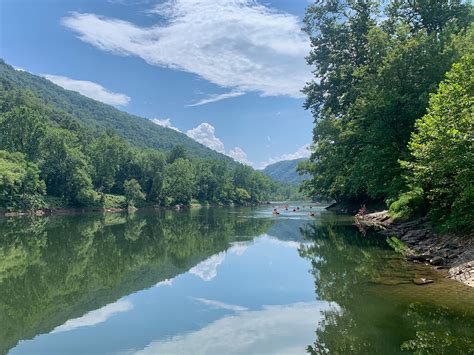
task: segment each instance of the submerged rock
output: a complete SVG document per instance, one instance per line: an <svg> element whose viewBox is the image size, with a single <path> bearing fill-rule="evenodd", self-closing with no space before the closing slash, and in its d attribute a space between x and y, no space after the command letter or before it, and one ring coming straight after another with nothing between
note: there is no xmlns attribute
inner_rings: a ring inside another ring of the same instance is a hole
<svg viewBox="0 0 474 355"><path fill-rule="evenodd" d="M423 278L416 278L413 280L414 284L419 285L424 285L429 284L434 282L434 280Z"/></svg>

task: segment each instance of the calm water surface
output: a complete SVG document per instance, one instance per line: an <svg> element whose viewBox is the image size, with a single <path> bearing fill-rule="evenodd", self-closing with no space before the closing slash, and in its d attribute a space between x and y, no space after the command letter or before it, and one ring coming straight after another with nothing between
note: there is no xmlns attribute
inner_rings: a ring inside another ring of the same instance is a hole
<svg viewBox="0 0 474 355"><path fill-rule="evenodd" d="M351 219L313 208L317 212L314 218L309 217L307 211L272 217L269 206L252 209L203 209L180 212L138 212L132 215L116 214L0 219L0 353L23 354L289 354L320 353L396 354L400 353L443 354L474 354L474 290L444 278L443 274L425 267L405 263L387 245L381 237L363 236L353 227ZM436 280L433 284L418 287L411 282L414 277L428 277Z"/></svg>

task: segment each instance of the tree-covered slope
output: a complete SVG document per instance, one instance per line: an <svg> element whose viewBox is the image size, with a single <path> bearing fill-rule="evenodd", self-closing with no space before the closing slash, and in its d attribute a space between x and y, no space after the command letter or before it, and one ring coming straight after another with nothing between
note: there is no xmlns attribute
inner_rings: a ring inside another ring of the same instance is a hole
<svg viewBox="0 0 474 355"><path fill-rule="evenodd" d="M267 166L263 171L264 174L276 181L298 185L306 178L300 175L296 171L298 164L306 160L304 157L300 159L281 161Z"/></svg>
<svg viewBox="0 0 474 355"><path fill-rule="evenodd" d="M198 143L184 134L155 124L148 119L126 113L111 106L86 97L76 92L67 90L43 78L24 71L18 71L0 59L0 81L5 90L28 90L36 97L44 101L44 103L75 118L84 125L94 131L97 135L109 129L113 130L119 135L137 147L146 148L154 148L168 150L177 145L183 145L190 154L201 157L220 159L233 163L232 159L222 154L216 152Z"/></svg>

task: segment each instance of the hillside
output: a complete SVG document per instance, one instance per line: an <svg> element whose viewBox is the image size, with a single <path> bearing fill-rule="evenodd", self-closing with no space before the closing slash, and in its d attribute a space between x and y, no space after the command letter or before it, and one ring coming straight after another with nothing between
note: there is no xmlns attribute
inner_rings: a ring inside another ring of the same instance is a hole
<svg viewBox="0 0 474 355"><path fill-rule="evenodd" d="M282 161L266 166L267 167L261 171L273 180L285 183L289 183L295 185L299 185L305 178L297 173L296 169L299 163L307 159L304 158L299 159Z"/></svg>
<svg viewBox="0 0 474 355"><path fill-rule="evenodd" d="M113 107L84 96L76 92L67 90L43 78L24 71L18 71L0 59L0 87L8 93L15 90L28 90L37 98L56 110L56 116L71 116L97 135L109 129L113 130L119 135L135 146L142 148L154 148L166 150L170 150L173 146L180 145L184 146L189 153L198 157L221 159L233 164L234 162L230 157L216 152L202 145L180 132L157 125L145 118L129 114ZM4 108L0 106L0 111L4 111Z"/></svg>

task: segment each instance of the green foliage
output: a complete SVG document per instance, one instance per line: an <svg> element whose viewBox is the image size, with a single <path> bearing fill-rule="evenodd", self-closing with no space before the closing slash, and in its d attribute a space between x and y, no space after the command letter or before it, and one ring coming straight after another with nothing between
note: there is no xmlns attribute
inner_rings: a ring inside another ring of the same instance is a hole
<svg viewBox="0 0 474 355"><path fill-rule="evenodd" d="M94 205L98 199L98 195L93 189L92 181L90 175L91 168L86 157L81 149L80 143L74 133L61 129L53 128L48 130L46 136L41 144L41 159L40 163L41 175L46 184L48 194L62 198L68 201L74 205L83 206L87 206Z"/></svg>
<svg viewBox="0 0 474 355"><path fill-rule="evenodd" d="M446 80L441 83L437 93L431 96L427 114L416 123L417 130L412 136L409 145L413 160L404 162L404 166L409 170L408 178L414 185L422 187L426 194L429 204L429 213L435 220L440 221L445 229L468 229L473 230L474 212L474 89L474 56L466 56L458 63L454 64L452 69L446 76Z"/></svg>
<svg viewBox="0 0 474 355"><path fill-rule="evenodd" d="M46 127L45 120L37 111L25 106L18 106L0 115L0 149L8 150L12 152L20 152L25 154L29 160L34 160L38 157L40 140L44 137Z"/></svg>
<svg viewBox="0 0 474 355"><path fill-rule="evenodd" d="M313 67L315 79L305 87L306 100L305 107L311 110L315 119L313 135L313 152L309 163L300 168L300 172L312 174L312 178L302 185L311 196L325 196L339 201L392 201L412 186L420 186L432 204L431 214L435 220L463 227L472 217L461 211L472 210L472 189L466 181L473 181L472 172L472 119L472 70L464 69L455 85L441 84L438 99L432 98L427 112L430 94L434 93L445 74L466 53L472 58L474 31L472 24L472 5L468 2L442 0L433 5L431 1L413 2L393 2L384 6L378 2L341 1L317 3L309 7L305 19L305 28L311 39L312 50L307 61ZM417 191L402 196L401 200L393 206L392 211L404 218L416 212L420 201ZM405 179L405 170L411 162L411 154L418 163L414 179ZM437 153L429 153L430 140L439 141ZM427 116L416 127L420 136L412 136L417 120ZM433 122L430 128L425 128L429 120ZM446 137L438 140L433 134ZM409 161L404 166L399 161Z"/></svg>
<svg viewBox="0 0 474 355"><path fill-rule="evenodd" d="M191 202L195 185L195 176L192 165L190 161L182 158L179 158L172 163L168 165L165 169L163 188L166 195L170 199L172 204L183 204L187 205Z"/></svg>
<svg viewBox="0 0 474 355"><path fill-rule="evenodd" d="M124 191L125 197L128 207L134 207L136 203L144 200L145 199L145 195L142 191L141 187L137 180L133 179L129 180L124 181Z"/></svg>
<svg viewBox="0 0 474 355"><path fill-rule="evenodd" d="M243 188L236 188L235 193L236 202L240 204L245 204L250 202L251 200L251 196L247 190Z"/></svg>
<svg viewBox="0 0 474 355"><path fill-rule="evenodd" d="M39 168L39 175L44 183L48 197L47 201L58 207L88 207L121 208L125 202L109 196L126 195L128 203L132 205L142 200L141 193L145 196L148 203L155 205L190 204L194 199L201 204L257 203L273 196L280 198L292 195L294 191L287 185L275 183L263 174L233 161L228 157L209 150L179 133L158 126L148 121L122 112L69 91L64 90L45 80L25 72L19 72L0 61L0 147L11 152L25 153L27 164L34 170L34 162ZM6 184L0 191L3 196L15 196L4 200L0 205L2 209L24 209L31 205L38 206L35 195L11 193ZM251 197L236 195L236 188L244 189ZM165 148L165 152L143 147ZM19 198L24 200L20 205Z"/></svg>
<svg viewBox="0 0 474 355"><path fill-rule="evenodd" d="M389 211L390 217L396 220L404 220L415 217L423 216L426 212L426 201L423 190L418 187L400 195L398 199L390 204Z"/></svg>
<svg viewBox="0 0 474 355"><path fill-rule="evenodd" d="M401 240L394 236L390 237L387 237L386 240L387 244L398 253L404 255L409 251L409 249Z"/></svg>
<svg viewBox="0 0 474 355"><path fill-rule="evenodd" d="M39 170L36 164L28 162L25 158L24 154L20 153L11 153L6 151L0 150L0 208L8 211L25 210L34 210L44 207L44 202L45 184L39 177Z"/></svg>

